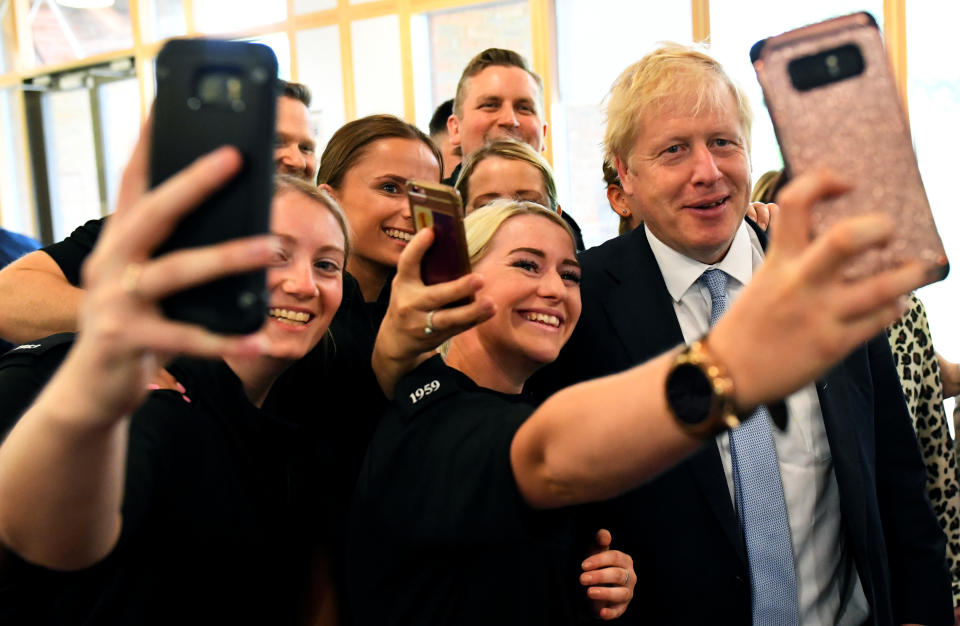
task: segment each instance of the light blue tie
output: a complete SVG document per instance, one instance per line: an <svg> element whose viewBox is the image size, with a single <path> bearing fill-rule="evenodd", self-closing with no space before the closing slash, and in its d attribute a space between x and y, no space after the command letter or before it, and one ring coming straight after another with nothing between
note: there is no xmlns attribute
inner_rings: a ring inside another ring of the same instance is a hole
<svg viewBox="0 0 960 626"><path fill-rule="evenodd" d="M730 448L733 470L734 494L750 566L753 621L754 626L797 625L798 619L797 583L791 537L781 477L770 425L770 413L762 404L741 426L730 433ZM727 274L717 268L704 271L700 279L710 292L712 302L710 325L714 325L727 308L726 288Z"/></svg>

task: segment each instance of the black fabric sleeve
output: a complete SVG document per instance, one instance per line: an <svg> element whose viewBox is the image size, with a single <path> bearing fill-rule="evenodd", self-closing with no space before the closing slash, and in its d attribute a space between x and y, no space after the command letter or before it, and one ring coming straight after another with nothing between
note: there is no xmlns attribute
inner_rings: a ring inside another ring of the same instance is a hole
<svg viewBox="0 0 960 626"><path fill-rule="evenodd" d="M72 344L72 334L65 333L46 338L37 342L18 347L0 358L0 442L5 437L7 432L16 424L20 417L31 404L64 359Z"/></svg>
<svg viewBox="0 0 960 626"><path fill-rule="evenodd" d="M80 271L83 263L95 245L106 219L102 218L95 220L91 220L74 230L66 239L42 248L59 266L69 282L76 287L80 285L81 275Z"/></svg>

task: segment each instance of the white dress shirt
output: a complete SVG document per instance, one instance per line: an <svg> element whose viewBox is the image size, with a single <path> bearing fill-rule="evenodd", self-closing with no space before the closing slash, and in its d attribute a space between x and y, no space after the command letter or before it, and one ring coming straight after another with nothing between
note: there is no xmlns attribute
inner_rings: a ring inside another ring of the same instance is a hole
<svg viewBox="0 0 960 626"><path fill-rule="evenodd" d="M869 615L869 607L851 555L845 544L839 502L838 487L815 385L810 384L786 399L788 423L785 433L775 426L771 427L781 473L797 573L799 621L802 625L834 625L861 624ZM706 334L709 329L711 298L707 287L697 280L706 269L717 268L728 274L727 299L730 306L763 262L763 250L756 234L746 223L742 223L725 257L715 265L707 265L683 255L660 241L646 228L646 234L671 296L684 341L688 344ZM729 434L723 433L717 436L717 443L732 501L734 494Z"/></svg>

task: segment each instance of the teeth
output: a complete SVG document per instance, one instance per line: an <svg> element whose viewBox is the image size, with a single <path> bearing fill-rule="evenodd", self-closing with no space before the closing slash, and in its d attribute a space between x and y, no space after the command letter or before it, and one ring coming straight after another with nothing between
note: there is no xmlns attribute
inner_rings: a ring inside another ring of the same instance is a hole
<svg viewBox="0 0 960 626"><path fill-rule="evenodd" d="M412 234L397 229L389 228L385 228L384 231L389 237L403 241L408 242L412 239Z"/></svg>
<svg viewBox="0 0 960 626"><path fill-rule="evenodd" d="M721 204L726 200L722 199L715 202L707 204L698 205L697 208L711 208L717 206Z"/></svg>
<svg viewBox="0 0 960 626"><path fill-rule="evenodd" d="M281 308L272 308L268 311L270 316L285 322L290 323L304 324L310 320L311 314L304 312L293 311Z"/></svg>
<svg viewBox="0 0 960 626"><path fill-rule="evenodd" d="M524 318L530 321L539 322L555 327L559 327L560 321L557 316L531 312L523 314Z"/></svg>

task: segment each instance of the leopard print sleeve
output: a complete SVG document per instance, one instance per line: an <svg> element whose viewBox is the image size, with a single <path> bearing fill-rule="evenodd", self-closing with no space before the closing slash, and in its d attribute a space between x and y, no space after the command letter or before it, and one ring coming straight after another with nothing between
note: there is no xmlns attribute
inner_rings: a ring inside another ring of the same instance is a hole
<svg viewBox="0 0 960 626"><path fill-rule="evenodd" d="M924 306L912 293L909 308L902 318L886 329L927 472L927 492L935 513L947 539L947 559L951 574L954 606L960 606L960 492L958 488L957 455L948 427L943 403L941 377Z"/></svg>

